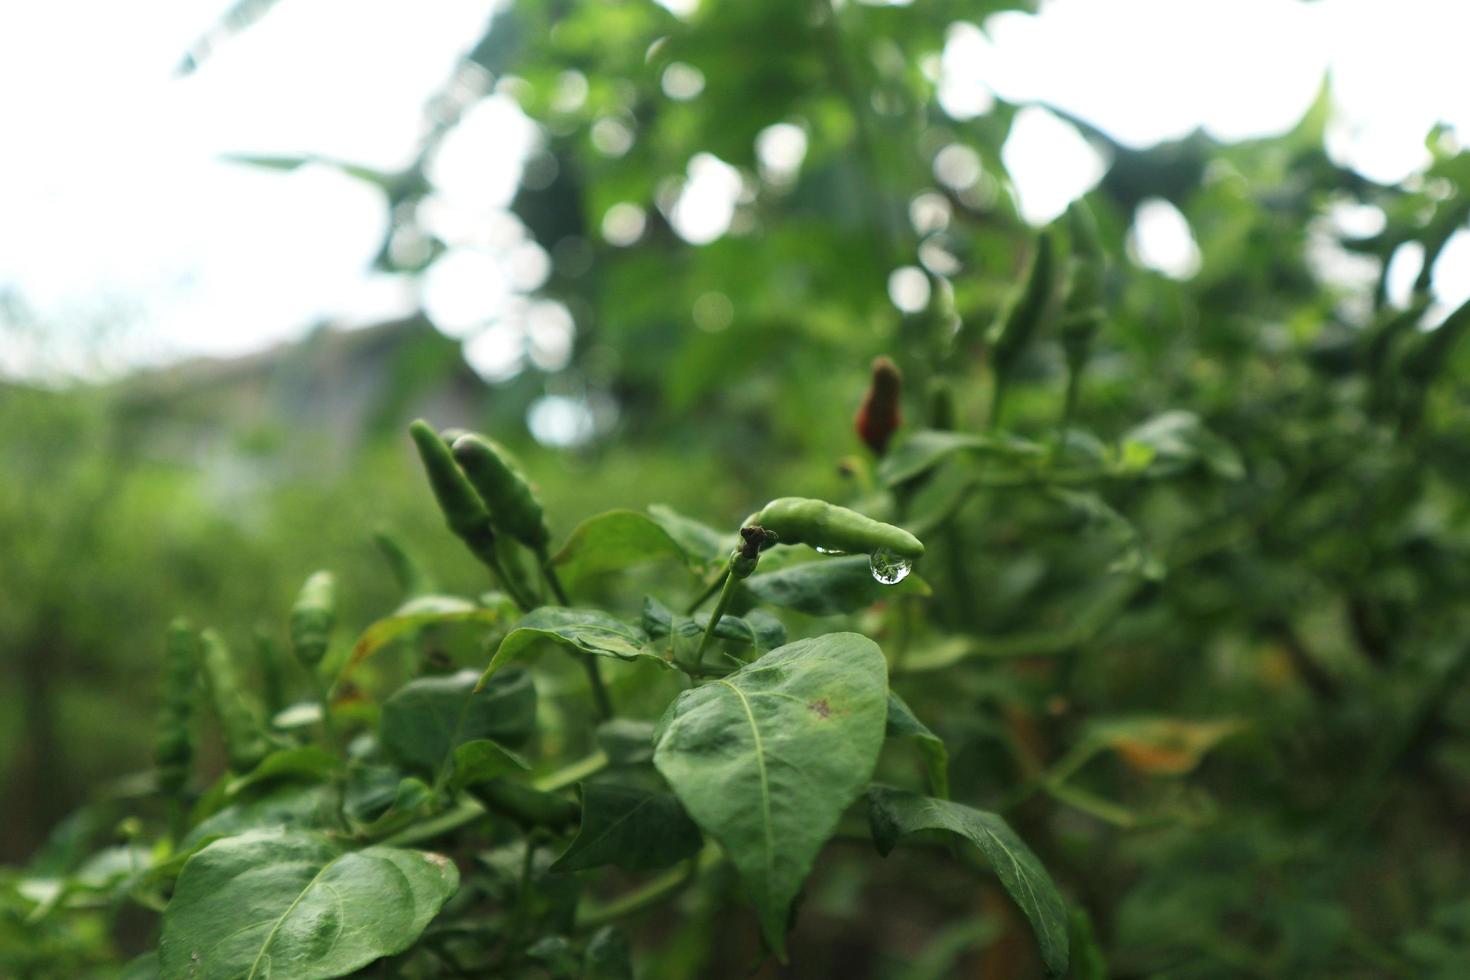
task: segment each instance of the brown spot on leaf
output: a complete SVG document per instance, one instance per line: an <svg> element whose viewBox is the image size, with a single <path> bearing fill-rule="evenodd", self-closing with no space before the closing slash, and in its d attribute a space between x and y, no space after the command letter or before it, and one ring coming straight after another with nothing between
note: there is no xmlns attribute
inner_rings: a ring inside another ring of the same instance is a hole
<svg viewBox="0 0 1470 980"><path fill-rule="evenodd" d="M809 709L820 718L825 720L831 716L832 711L827 699L823 697L809 704Z"/></svg>

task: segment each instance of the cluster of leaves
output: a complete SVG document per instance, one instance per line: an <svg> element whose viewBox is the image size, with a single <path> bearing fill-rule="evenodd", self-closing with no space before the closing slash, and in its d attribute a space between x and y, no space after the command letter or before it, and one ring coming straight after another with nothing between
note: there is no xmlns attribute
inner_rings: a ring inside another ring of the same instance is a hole
<svg viewBox="0 0 1470 980"><path fill-rule="evenodd" d="M524 550L497 529L497 546L487 563L507 589L477 598L411 593L398 610L325 658L321 649L334 617L331 579L314 575L291 617L291 643L317 694L264 719L257 697L239 687L221 638L176 623L170 643L169 708L159 721L170 767L189 754L191 702L208 695L232 766L201 792L185 777L160 780L122 824L130 838L64 873L8 876L7 893L30 930L58 929L75 913L131 902L162 913L159 947L128 964L127 976L341 976L391 955L394 975L436 975L439 969L600 977L632 976L627 940L610 925L671 897L722 861L734 867L768 950L784 961L796 901L815 860L854 803L865 798L873 843L886 855L903 836L941 830L975 845L1033 926L1048 971L1062 974L1068 958L1066 906L1038 860L1000 816L949 801L945 747L888 686L889 660L872 640L840 631L787 642L786 628L758 603L818 612L855 613L874 598L867 556L827 559L806 548L776 549L749 578L729 577L715 614L695 619L694 610L715 590L701 584L685 615L648 596L637 622L596 609L545 604ZM536 562L552 595L592 575L667 557L719 585L730 537L662 507L647 514L618 510L584 521L555 555ZM559 648L582 660L603 715L596 724L549 725L537 702L543 681L521 666ZM886 738L920 744L934 796L872 782ZM422 652L419 675L379 700L368 694L367 661L403 641ZM435 661L433 635L450 628L478 630L493 653L482 675ZM596 899L611 865L635 874L664 871L612 899ZM401 548L388 549L409 594L425 580ZM628 676L604 691L599 662L616 663ZM171 810L166 830L148 820L150 802ZM926 587L910 576L894 593L922 595ZM655 721L646 712L683 688ZM719 615L726 606L751 607L741 617Z"/></svg>

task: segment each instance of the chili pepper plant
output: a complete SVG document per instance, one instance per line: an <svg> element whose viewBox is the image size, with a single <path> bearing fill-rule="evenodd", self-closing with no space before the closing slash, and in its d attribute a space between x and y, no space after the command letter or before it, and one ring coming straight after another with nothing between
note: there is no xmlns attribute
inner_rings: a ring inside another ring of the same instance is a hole
<svg viewBox="0 0 1470 980"><path fill-rule="evenodd" d="M804 886L826 847L864 843L875 862L925 853L999 888L1032 937L1037 970L1065 975L1074 944L1090 957L1087 924L1004 816L951 799L948 749L892 683L910 652L913 612L930 594L923 536L943 527L965 493L934 478L939 464L958 453L992 455L1029 473L1166 475L1197 457L1228 461L1229 452L1190 416L1165 417L1121 448L1080 459L1072 446L989 434L918 428L887 452L900 420L900 371L880 357L854 427L871 456L857 461L854 506L789 495L756 507L740 527L714 528L663 506L599 513L558 539L532 483L506 449L481 435L414 422L408 430L445 526L485 568L487 591L477 595L442 594L406 547L385 534L378 539L403 601L349 641L336 622L336 580L328 570L310 575L282 623L287 659L271 635L255 644L270 691L242 687L243 657L218 633L178 619L165 636L155 774L105 888L82 877L55 883L36 916L124 900L158 913L157 946L130 963L128 976L202 977L471 976L633 977L653 920L676 930L702 888L744 934L750 963L788 963L802 936ZM1072 275L1059 282L1049 232L990 335L997 376L991 422L1002 408L1005 374L1047 311L1064 304L1069 350L1083 352L1094 324L1099 257L1090 250L1083 216L1072 215ZM195 770L200 714L212 715L226 771L205 783ZM616 585L657 562L683 572L636 598ZM1106 523L1108 505L1076 489L1051 491ZM305 697L281 704L286 670ZM1130 553L1129 576L1148 576L1147 557ZM1074 354L1068 413L1086 353ZM951 416L941 392L932 398L936 424ZM469 658L446 653L470 638Z"/></svg>

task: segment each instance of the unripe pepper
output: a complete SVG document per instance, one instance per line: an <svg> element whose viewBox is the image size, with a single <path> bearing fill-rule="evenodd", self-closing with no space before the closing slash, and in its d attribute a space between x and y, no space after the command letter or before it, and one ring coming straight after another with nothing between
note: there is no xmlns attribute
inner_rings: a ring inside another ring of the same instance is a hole
<svg viewBox="0 0 1470 980"><path fill-rule="evenodd" d="M901 395L902 379L897 365L888 357L880 356L873 361L871 383L854 419L855 430L864 443L878 456L883 455L891 438L902 423Z"/></svg>
<svg viewBox="0 0 1470 980"><path fill-rule="evenodd" d="M194 756L194 745L191 727L194 713L200 655L199 638L188 621L181 618L171 622L166 635L163 679L155 742L155 760L160 788L169 796L177 796L187 782Z"/></svg>
<svg viewBox="0 0 1470 980"><path fill-rule="evenodd" d="M432 580L415 558L386 530L381 529L373 533L373 540L387 563L405 599L433 592Z"/></svg>
<svg viewBox="0 0 1470 980"><path fill-rule="evenodd" d="M543 507L533 487L509 452L493 440L474 434L467 434L459 437L452 445L452 455L488 509L493 526L539 554L550 542L550 531L545 519Z"/></svg>
<svg viewBox="0 0 1470 980"><path fill-rule="evenodd" d="M239 685L229 650L221 636L213 630L205 630L200 638L202 642L202 666L207 689L216 715L230 768L237 772L247 771L259 763L270 750L271 746L260 721L248 703Z"/></svg>
<svg viewBox="0 0 1470 980"><path fill-rule="evenodd" d="M1005 375L1024 351L1042 324L1051 301L1054 282L1053 241L1050 232L1043 232L1038 241L1024 285L993 328L991 341L993 360L998 373Z"/></svg>
<svg viewBox="0 0 1470 980"><path fill-rule="evenodd" d="M931 378L928 388L929 417L929 427L935 430L946 431L955 430L957 422L957 413L953 389L945 378Z"/></svg>
<svg viewBox="0 0 1470 980"><path fill-rule="evenodd" d="M494 548L495 537L487 507L456 462L448 445L424 420L415 420L408 429L418 451L432 490L451 531L462 540L477 557L493 567L498 563Z"/></svg>
<svg viewBox="0 0 1470 980"><path fill-rule="evenodd" d="M334 576L329 571L318 571L309 577L303 586L290 613L289 632L294 653L305 666L314 667L319 664L325 655L336 616L336 585Z"/></svg>
<svg viewBox="0 0 1470 980"><path fill-rule="evenodd" d="M754 571L758 563L760 553L778 542L779 538L776 532L759 526L746 526L741 529L741 545L732 554L729 564L730 574L737 580L749 577Z"/></svg>
<svg viewBox="0 0 1470 980"><path fill-rule="evenodd" d="M1099 243L1097 230L1090 211L1079 200L1068 210L1067 217L1072 243L1072 257L1067 294L1059 327L1060 337L1070 369L1075 372L1080 370L1088 356L1094 335L1104 319L1103 298L1103 279L1105 268L1105 256Z"/></svg>
<svg viewBox="0 0 1470 980"><path fill-rule="evenodd" d="M759 526L778 535L782 544L805 544L828 551L870 553L886 550L898 557L913 560L921 557L925 550L923 542L904 529L874 520L852 510L817 499L788 497L773 500L745 524Z"/></svg>

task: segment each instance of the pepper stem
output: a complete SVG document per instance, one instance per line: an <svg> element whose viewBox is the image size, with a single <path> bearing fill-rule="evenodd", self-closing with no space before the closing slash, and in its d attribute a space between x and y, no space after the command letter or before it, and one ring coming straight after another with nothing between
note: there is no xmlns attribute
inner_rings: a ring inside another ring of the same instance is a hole
<svg viewBox="0 0 1470 980"><path fill-rule="evenodd" d="M692 666L697 669L701 665L705 654L714 637L715 630L733 598L738 582L752 574L756 568L761 551L775 544L779 538L775 533L758 525L753 524L743 527L740 532L742 544L731 554L720 594L694 658Z"/></svg>
<svg viewBox="0 0 1470 980"><path fill-rule="evenodd" d="M733 598L739 580L734 574L727 574L716 605L713 610L694 659L693 666L698 667L702 662L706 652L712 641L718 624Z"/></svg>
<svg viewBox="0 0 1470 980"><path fill-rule="evenodd" d="M589 682L595 704L602 720L613 718L614 711L609 693L603 679L596 659L592 657L580 657ZM536 558L544 579L559 604L564 607L570 607L569 598L552 563L545 547L536 549Z"/></svg>

